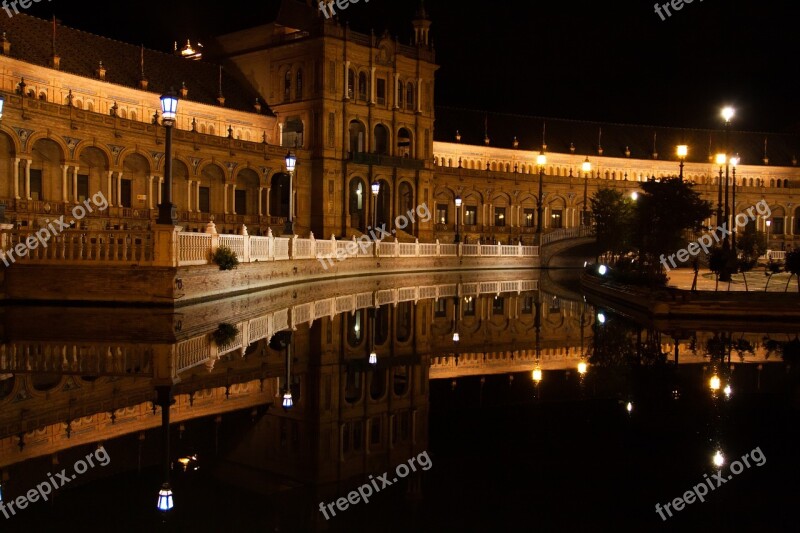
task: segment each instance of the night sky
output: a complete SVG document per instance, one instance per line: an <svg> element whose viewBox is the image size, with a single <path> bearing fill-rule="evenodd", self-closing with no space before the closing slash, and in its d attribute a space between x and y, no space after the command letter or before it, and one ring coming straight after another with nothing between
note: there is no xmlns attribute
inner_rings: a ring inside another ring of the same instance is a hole
<svg viewBox="0 0 800 533"><path fill-rule="evenodd" d="M559 118L684 127L718 128L718 109L727 102L738 108L734 128L755 131L800 131L800 92L795 82L800 49L794 14L788 3L747 2L736 0L695 0L664 21L655 13L652 0L494 2L427 0L438 63L436 104ZM48 19L54 14L66 25L168 52L174 40L197 39L261 23L275 0L214 2L134 0L105 3L99 8L91 3L68 0L53 0L36 4L26 12ZM341 13L357 31L381 33L385 29L408 43L411 19L418 4L418 0L362 0Z"/></svg>

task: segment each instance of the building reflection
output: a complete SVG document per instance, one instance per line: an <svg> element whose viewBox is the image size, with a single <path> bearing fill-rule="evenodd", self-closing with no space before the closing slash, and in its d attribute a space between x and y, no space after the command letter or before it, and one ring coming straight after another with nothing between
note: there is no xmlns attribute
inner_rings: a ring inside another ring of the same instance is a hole
<svg viewBox="0 0 800 533"><path fill-rule="evenodd" d="M706 385L713 374L724 378L718 396L733 380L730 366L745 362L763 365L795 350L790 338L766 340L764 331L726 332L682 329L662 330L626 319L612 310L541 290L537 271L418 275L411 286L405 277L378 277L359 280L358 293L336 281L281 288L175 310L3 307L0 352L0 463L5 499L33 486L52 464L75 449L129 438L139 442L139 463L122 466L129 470L160 462L161 405L157 392L168 388L174 401L170 408L171 431L178 431L169 454L172 472L190 472L204 461L182 436L191 433L218 452L219 427L226 420L247 419L215 459L217 475L226 482L258 493L271 494L302 487L308 501L333 501L369 475L382 473L428 449L432 380L444 380L454 392L460 380L480 379L480 404L487 379L523 380L545 401L548 382L577 378L581 398L615 387L624 407L635 398L636 390L604 376L604 369L631 364L680 364L696 368ZM409 479L409 494L421 496L420 476ZM193 429L205 419L214 421L214 431ZM308 527L319 526L317 517L309 519Z"/></svg>

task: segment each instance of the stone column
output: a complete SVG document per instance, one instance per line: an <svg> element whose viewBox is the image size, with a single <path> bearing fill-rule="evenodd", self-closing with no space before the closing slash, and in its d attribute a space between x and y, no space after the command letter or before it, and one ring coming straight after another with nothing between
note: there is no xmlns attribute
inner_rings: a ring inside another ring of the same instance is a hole
<svg viewBox="0 0 800 533"><path fill-rule="evenodd" d="M15 157L14 162L14 174L13 178L14 188L14 195L15 199L20 199L19 190L19 167L20 159Z"/></svg>
<svg viewBox="0 0 800 533"><path fill-rule="evenodd" d="M416 112L421 112L421 107L422 85L422 79L418 77L417 82L417 87L416 108Z"/></svg>
<svg viewBox="0 0 800 533"><path fill-rule="evenodd" d="M224 182L223 187L224 185L223 192L224 193L223 200L224 214L228 214L228 195L227 197L228 189L228 184Z"/></svg>
<svg viewBox="0 0 800 533"><path fill-rule="evenodd" d="M200 205L200 189L201 183L198 179L195 183L195 192L196 196L195 209L196 212L201 212Z"/></svg>
<svg viewBox="0 0 800 533"><path fill-rule="evenodd" d="M266 188L266 216L271 216L270 213L270 202L269 202L271 187Z"/></svg>
<svg viewBox="0 0 800 533"><path fill-rule="evenodd" d="M62 173L62 202L66 203L68 201L67 178L69 166L67 165L61 165Z"/></svg>
<svg viewBox="0 0 800 533"><path fill-rule="evenodd" d="M72 181L74 202L79 204L78 187L78 175L79 167L73 167L73 177Z"/></svg>
<svg viewBox="0 0 800 533"><path fill-rule="evenodd" d="M187 180L187 199L186 208L187 212L191 212L192 194L192 180Z"/></svg>
<svg viewBox="0 0 800 533"><path fill-rule="evenodd" d="M394 76L394 88L393 92L394 96L394 102L393 107L396 109L400 108L399 107L399 101L400 93L398 89L399 81L399 73L395 73Z"/></svg>
<svg viewBox="0 0 800 533"><path fill-rule="evenodd" d="M345 61L344 66L344 97L346 100L349 99L348 89L349 89L348 83L349 77L349 71L350 61Z"/></svg>
<svg viewBox="0 0 800 533"><path fill-rule="evenodd" d="M258 190L258 215L262 217L262 201L263 187L259 187Z"/></svg>
<svg viewBox="0 0 800 533"><path fill-rule="evenodd" d="M236 184L234 183L232 184L231 185L231 213L235 215L236 214L236 205L235 198L236 188Z"/></svg>
<svg viewBox="0 0 800 533"><path fill-rule="evenodd" d="M30 169L32 161L31 159L25 159L25 196L28 200L32 199L31 195L30 178Z"/></svg>
<svg viewBox="0 0 800 533"><path fill-rule="evenodd" d="M122 205L122 196L121 192L122 176L123 176L122 172L118 172L117 177L117 205L121 207Z"/></svg>
<svg viewBox="0 0 800 533"><path fill-rule="evenodd" d="M164 178L159 176L158 181L158 204L160 205L163 201L163 191L162 186L164 182Z"/></svg>
<svg viewBox="0 0 800 533"><path fill-rule="evenodd" d="M115 205L114 200L113 190L112 183L113 175L113 171L109 170L107 176L108 198L109 207L113 207Z"/></svg>
<svg viewBox="0 0 800 533"><path fill-rule="evenodd" d="M149 209L154 209L153 200L153 183L154 177L155 176L151 175L148 178L148 201Z"/></svg>
<svg viewBox="0 0 800 533"><path fill-rule="evenodd" d="M375 94L376 96L376 89L375 84L376 86L376 67L371 67L370 78L370 103L375 105L376 101Z"/></svg>

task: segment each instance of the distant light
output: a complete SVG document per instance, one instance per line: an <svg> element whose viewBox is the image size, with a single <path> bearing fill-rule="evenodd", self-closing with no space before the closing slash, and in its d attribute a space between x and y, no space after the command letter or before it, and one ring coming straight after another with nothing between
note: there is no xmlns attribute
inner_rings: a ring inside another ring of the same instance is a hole
<svg viewBox="0 0 800 533"><path fill-rule="evenodd" d="M732 156L730 160L731 165L735 167L738 166L738 165L740 161L741 160L739 156Z"/></svg>
<svg viewBox="0 0 800 533"><path fill-rule="evenodd" d="M718 467L720 467L724 464L725 460L723 455L721 451L717 450L714 455L713 458L713 464Z"/></svg>
<svg viewBox="0 0 800 533"><path fill-rule="evenodd" d="M626 406L626 409L628 413L631 413L633 409L633 405L632 402L628 402Z"/></svg>
<svg viewBox="0 0 800 533"><path fill-rule="evenodd" d="M542 370L538 367L533 370L532 374L532 378L533 380L537 385L542 381L543 377Z"/></svg>
<svg viewBox="0 0 800 533"><path fill-rule="evenodd" d="M458 209L459 208L462 206L462 200L460 196L456 196L455 201L455 205Z"/></svg>
<svg viewBox="0 0 800 533"><path fill-rule="evenodd" d="M603 276L607 274L608 269L606 265L600 265L598 269L598 273Z"/></svg>
<svg viewBox="0 0 800 533"><path fill-rule="evenodd" d="M459 342L460 340L460 336L458 332L454 332L453 335L453 342Z"/></svg>
<svg viewBox="0 0 800 533"><path fill-rule="evenodd" d="M686 145L678 145L677 148L677 154L679 158L686 158L688 154L688 146Z"/></svg>
<svg viewBox="0 0 800 533"><path fill-rule="evenodd" d="M377 353L374 351L372 351L369 356L369 357L368 361L370 365L376 365L377 363Z"/></svg>
<svg viewBox="0 0 800 533"><path fill-rule="evenodd" d="M0 96L0 119L2 119L2 116L4 104L4 97Z"/></svg>
<svg viewBox="0 0 800 533"><path fill-rule="evenodd" d="M720 379L717 375L715 375L710 378L709 384L710 388L712 391L716 391L720 389L721 384L721 380Z"/></svg>
<svg viewBox="0 0 800 533"><path fill-rule="evenodd" d="M725 165L725 164L727 160L727 155L723 153L717 153L716 156L715 160L717 165Z"/></svg>
<svg viewBox="0 0 800 533"><path fill-rule="evenodd" d="M547 159L546 155L542 152L540 152L540 153L537 157L536 161L538 166L542 167L547 164Z"/></svg>
<svg viewBox="0 0 800 533"><path fill-rule="evenodd" d="M582 375L586 374L588 367L587 363L584 361L579 361L577 369L579 374Z"/></svg>
<svg viewBox="0 0 800 533"><path fill-rule="evenodd" d="M584 268L588 266L589 262L588 264L588 261L584 261L584 265L583 263Z"/></svg>
<svg viewBox="0 0 800 533"><path fill-rule="evenodd" d="M726 396L726 397L730 397L732 393L732 389L730 385L728 384L727 384L724 389L723 391Z"/></svg>
<svg viewBox="0 0 800 533"><path fill-rule="evenodd" d="M772 222L771 220L767 220L766 222L766 226L769 227L771 226Z"/></svg>
<svg viewBox="0 0 800 533"><path fill-rule="evenodd" d="M638 192L635 191L631 193L631 199L634 201L638 200Z"/></svg>
<svg viewBox="0 0 800 533"><path fill-rule="evenodd" d="M293 406L293 397L291 391L286 391L283 396L283 400L282 404L283 408L287 410L292 408Z"/></svg>
<svg viewBox="0 0 800 533"><path fill-rule="evenodd" d="M606 321L606 316L604 315L605 314L601 312L597 314L597 319L600 324L604 324Z"/></svg>
<svg viewBox="0 0 800 533"><path fill-rule="evenodd" d="M371 184L371 191L373 195L377 197L379 195L380 189L380 184L377 180Z"/></svg>
<svg viewBox="0 0 800 533"><path fill-rule="evenodd" d="M295 171L296 165L296 157L290 150L285 157L285 161L287 172L292 173Z"/></svg>
<svg viewBox="0 0 800 533"><path fill-rule="evenodd" d="M589 160L588 155L586 159L582 164L582 172L587 173L591 172L592 168L591 162Z"/></svg>
<svg viewBox="0 0 800 533"><path fill-rule="evenodd" d="M733 118L735 114L735 110L732 106L727 106L722 109L721 113L722 117L726 122L730 122L732 118Z"/></svg>
<svg viewBox="0 0 800 533"><path fill-rule="evenodd" d="M159 511L164 512L170 511L174 506L173 493L168 483L164 483L161 488L158 495L157 507Z"/></svg>

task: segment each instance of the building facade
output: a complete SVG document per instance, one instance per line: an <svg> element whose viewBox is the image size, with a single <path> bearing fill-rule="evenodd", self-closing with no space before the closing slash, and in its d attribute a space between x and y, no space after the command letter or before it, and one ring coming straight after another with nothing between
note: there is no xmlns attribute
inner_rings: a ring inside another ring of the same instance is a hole
<svg viewBox="0 0 800 533"><path fill-rule="evenodd" d="M772 210L769 232L773 249L795 245L800 228L800 208L792 193L798 182L797 136L665 129L498 116L435 106L434 97L436 59L430 36L431 23L422 7L412 22L412 44L403 44L389 35L361 34L326 18L308 2L284 0L270 23L218 37L210 55L219 64L193 60L191 44L168 55L59 26L51 39L51 23L21 14L3 23L0 87L6 100L0 125L0 214L12 227L40 227L98 192L109 200L109 209L74 224L82 229L145 228L156 221L158 205L164 200L164 129L159 120L159 95L173 86L181 96L174 140L173 196L184 231L203 231L211 220L222 233L281 233L292 205L296 234L352 238L382 224L401 241L455 241L457 231L469 242L532 243L541 201L544 232L581 225L588 198L597 188L611 186L633 192L642 180L679 174L674 144L691 146L683 173L716 208L720 171L712 155L726 144L728 153L740 153L732 217L765 198ZM424 203L433 216L397 225L398 218ZM290 178L283 163L288 150L298 154L298 167ZM547 155L547 165L538 169L536 160L541 151ZM580 170L587 157L593 166L589 174ZM733 188L733 169L728 167L728 185ZM757 221L760 230L768 229L763 218ZM541 176L543 196L537 196Z"/></svg>

